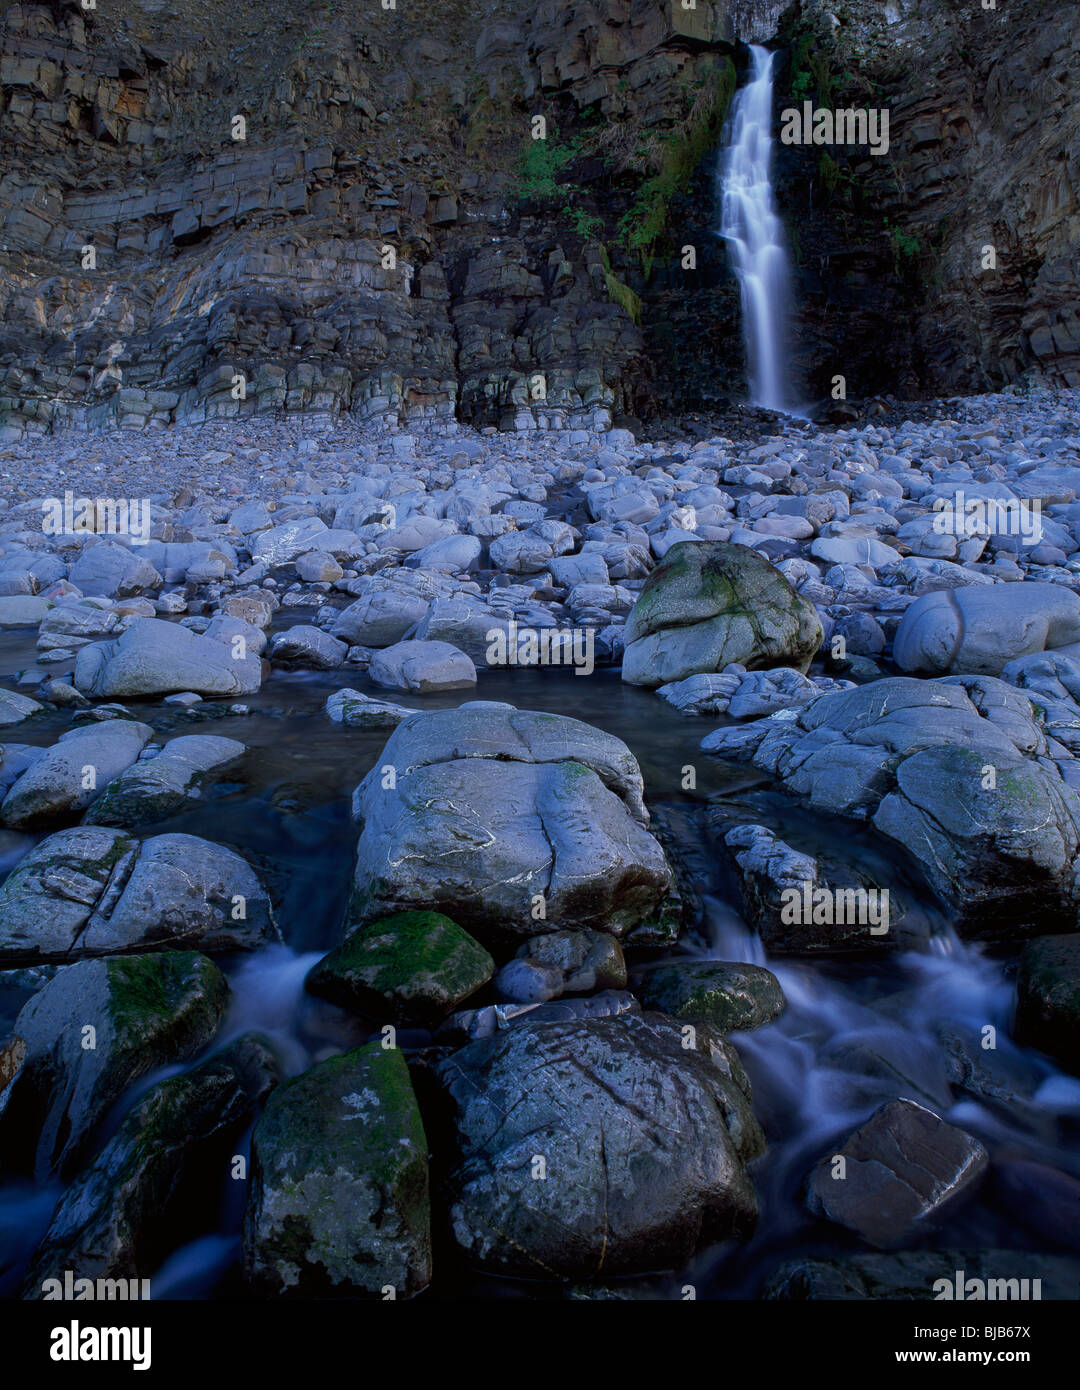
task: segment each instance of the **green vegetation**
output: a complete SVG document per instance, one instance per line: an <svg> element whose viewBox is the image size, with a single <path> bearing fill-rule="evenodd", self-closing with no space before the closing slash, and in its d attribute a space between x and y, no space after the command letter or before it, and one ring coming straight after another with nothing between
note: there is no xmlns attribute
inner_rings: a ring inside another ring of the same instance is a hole
<svg viewBox="0 0 1080 1390"><path fill-rule="evenodd" d="M619 280L612 271L609 257L606 247L601 247L601 256L604 269L605 288L610 299L624 310L634 323L640 325L642 309L641 299L631 288Z"/></svg>
<svg viewBox="0 0 1080 1390"><path fill-rule="evenodd" d="M641 185L630 207L620 220L618 228L619 243L626 251L639 255L646 278L650 275L656 245L667 226L669 205L674 198L685 191L701 160L716 144L736 88L736 73L731 57L725 57L696 86L686 88L689 105L682 128L661 133L652 161L657 171Z"/></svg>
<svg viewBox="0 0 1080 1390"><path fill-rule="evenodd" d="M899 275L915 270L926 249L918 234L907 233L897 227L891 226L887 217L883 221L892 252L895 272Z"/></svg>
<svg viewBox="0 0 1080 1390"><path fill-rule="evenodd" d="M546 139L529 139L519 163L518 175L512 187L512 195L520 202L549 203L568 197L569 191L562 182L560 177L571 163L582 154L586 141L582 134L562 141L554 127Z"/></svg>

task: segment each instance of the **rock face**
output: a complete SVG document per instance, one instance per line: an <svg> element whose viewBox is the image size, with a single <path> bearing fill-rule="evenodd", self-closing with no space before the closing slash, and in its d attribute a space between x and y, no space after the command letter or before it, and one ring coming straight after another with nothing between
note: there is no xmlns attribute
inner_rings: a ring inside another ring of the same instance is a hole
<svg viewBox="0 0 1080 1390"><path fill-rule="evenodd" d="M641 773L632 754L619 739L576 720L484 702L468 702L457 709L415 715L397 726L372 770L354 793L354 811L361 824L350 918L355 922L414 907L433 907L480 936L530 936L540 929L595 927L621 936L656 910L671 888L671 874L662 850L647 830Z"/></svg>
<svg viewBox="0 0 1080 1390"><path fill-rule="evenodd" d="M154 836L142 841L119 830L102 826L86 826L58 832L42 841L13 870L0 889L0 960L15 962L64 962L89 956L193 946L213 952L252 948L277 935L269 900L255 873L240 855L192 835L180 834Z"/></svg>
<svg viewBox="0 0 1080 1390"><path fill-rule="evenodd" d="M622 676L628 683L651 686L680 681L697 673L716 672L735 662L747 667L792 666L804 671L822 641L823 631L815 609L795 592L774 565L749 547L709 541L675 544L649 577L626 623Z"/></svg>
<svg viewBox="0 0 1080 1390"><path fill-rule="evenodd" d="M134 623L117 641L87 645L78 654L73 683L86 695L106 699L161 695L189 690L206 696L231 696L255 692L261 683L261 664L257 657L249 655L234 659L227 645L163 620L144 618Z"/></svg>
<svg viewBox="0 0 1080 1390"><path fill-rule="evenodd" d="M1026 582L934 592L917 599L904 613L894 640L894 659L901 670L938 675L970 673L1000 675L1004 667L1015 659L1080 642L1080 595L1054 584Z"/></svg>
<svg viewBox="0 0 1080 1390"><path fill-rule="evenodd" d="M79 1176L63 1196L24 1282L24 1297L41 1298L43 1281L72 1272L75 1278L146 1279L159 1265L163 1255L183 1240L191 1227L192 1209L176 1199L178 1192L203 1192L207 1198L199 1215L209 1224L231 1149L277 1078L277 1062L262 1040L247 1034L189 1072L161 1081L130 1113L87 1170Z"/></svg>
<svg viewBox="0 0 1080 1390"><path fill-rule="evenodd" d="M853 1229L869 1243L885 1248L910 1241L974 1191L989 1165L989 1156L981 1144L924 1108L904 1099L886 1103L811 1175L808 1185L808 1205L812 1211ZM842 1169L836 1162L837 1156L845 1160Z"/></svg>
<svg viewBox="0 0 1080 1390"><path fill-rule="evenodd" d="M1044 931L1051 920L1070 930L1077 914L1073 868L1080 845L1080 804L1048 753L1045 731L1028 697L993 677L966 676L930 681L890 678L847 692L823 695L809 705L707 735L702 749L715 756L751 761L812 808L866 822L914 856L933 887L951 907L957 929L966 935L987 938Z"/></svg>
<svg viewBox="0 0 1080 1390"><path fill-rule="evenodd" d="M454 1103L462 1161L450 1177L452 1233L472 1263L486 1269L552 1279L680 1266L705 1242L747 1234L756 1217L756 1200L743 1163L762 1151L763 1139L749 1109L748 1087L734 1054L706 1026L699 1029L697 1050L684 1049L680 1029L657 1016L628 1014L619 1017L535 1026L528 1021L464 1048L439 1065L437 1073Z"/></svg>
<svg viewBox="0 0 1080 1390"><path fill-rule="evenodd" d="M256 1291L271 1296L382 1298L388 1285L399 1298L421 1291L430 1279L431 1251L426 1138L402 1053L373 1043L323 1062L276 1089L253 1133L251 1185L244 1231L244 1263L248 1280Z"/></svg>
<svg viewBox="0 0 1080 1390"><path fill-rule="evenodd" d="M1080 1073L1080 935L1043 937L1029 943L1021 956L1017 982L1017 1006L1014 1032L1018 1040L1049 1054L1075 1073Z"/></svg>
<svg viewBox="0 0 1080 1390"><path fill-rule="evenodd" d="M229 988L221 972L205 957L192 952L170 952L152 955L119 957L106 961L86 961L64 968L27 1003L15 1021L13 1033L25 1050L9 1087L0 1094L0 1165L6 1172L33 1172L39 1179L51 1173L68 1174L85 1152L98 1124L127 1087L156 1068L191 1057L210 1042L223 1015Z"/></svg>
<svg viewBox="0 0 1080 1390"><path fill-rule="evenodd" d="M826 396L833 361L853 364L846 381L849 395L916 386L931 391L981 390L1020 378L1063 385L1080 383L1080 283L1073 253L1080 202L1080 176L1075 155L1080 121L1068 84L1080 54L1076 25L1057 23L1040 0L1018 0L1008 12L957 7L945 0L847 3L841 24L831 0L804 0L783 33L792 48L776 93L777 112L808 98L818 107L859 107L872 89L876 106L891 113L888 157L868 157L867 146L830 148L828 164L816 146L778 146L779 205L785 224L799 226L800 259L794 296L799 308L795 339L812 394ZM1031 101L1016 102L1017 92L1031 93ZM997 253L988 267L987 246Z"/></svg>

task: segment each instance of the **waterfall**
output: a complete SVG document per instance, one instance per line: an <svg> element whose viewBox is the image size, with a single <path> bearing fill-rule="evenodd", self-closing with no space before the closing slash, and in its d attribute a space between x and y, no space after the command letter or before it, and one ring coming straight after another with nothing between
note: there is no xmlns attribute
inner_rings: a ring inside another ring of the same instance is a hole
<svg viewBox="0 0 1080 1390"><path fill-rule="evenodd" d="M729 244L740 289L743 325L752 403L771 410L790 412L793 406L785 370L788 271L782 224L776 212L770 176L773 66L773 55L760 45L750 45L753 66L749 82L735 95L728 146L721 156L718 168L722 236Z"/></svg>

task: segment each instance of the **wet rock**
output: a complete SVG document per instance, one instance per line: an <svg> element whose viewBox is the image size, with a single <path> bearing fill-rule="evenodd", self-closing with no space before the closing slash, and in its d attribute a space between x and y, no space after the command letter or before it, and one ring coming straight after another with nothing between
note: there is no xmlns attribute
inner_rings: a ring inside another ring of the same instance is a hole
<svg viewBox="0 0 1080 1390"><path fill-rule="evenodd" d="M31 596L15 596L13 597L0 597L0 629L38 627L45 618L53 602L45 597Z"/></svg>
<svg viewBox="0 0 1080 1390"><path fill-rule="evenodd" d="M270 651L271 658L276 664L293 665L324 670L336 669L344 662L348 649L347 644L316 628L308 625L299 625L276 635L271 642Z"/></svg>
<svg viewBox="0 0 1080 1390"><path fill-rule="evenodd" d="M748 1111L747 1096L706 1051L684 1049L678 1028L655 1016L630 1015L539 1026L527 1022L470 1045L438 1065L437 1075L454 1103L461 1161L450 1176L452 1233L471 1263L485 1269L551 1280L681 1265L706 1242L747 1234L756 1219L756 1200L742 1162L760 1152L761 1134L754 1126L733 1139L726 1116Z"/></svg>
<svg viewBox="0 0 1080 1390"><path fill-rule="evenodd" d="M769 671L747 672L739 670L714 674L699 674L660 687L657 693L682 713L698 715L726 715L739 719L755 719L785 708L806 704L821 694L853 687L853 682L822 677L808 678L792 668L780 667Z"/></svg>
<svg viewBox="0 0 1080 1390"><path fill-rule="evenodd" d="M278 934L267 895L247 862L234 852L194 836L181 834L155 836L141 841L117 829L88 825L58 832L42 841L23 858L0 887L0 960L24 962L64 962L86 956L121 953L135 948L161 950L184 946L215 951L251 948Z"/></svg>
<svg viewBox="0 0 1080 1390"><path fill-rule="evenodd" d="M7 826L22 829L45 828L65 819L76 817L94 801L100 790L134 764L154 732L149 725L124 719L118 719L68 731L24 772L7 793L0 809L0 817Z"/></svg>
<svg viewBox="0 0 1080 1390"><path fill-rule="evenodd" d="M37 701L20 693L0 688L0 727L9 727L24 721L33 714L45 707Z"/></svg>
<svg viewBox="0 0 1080 1390"><path fill-rule="evenodd" d="M476 669L469 656L447 643L435 641L401 641L375 653L372 657L368 673L371 680L381 687L418 693L435 693L445 690L467 688L476 684Z"/></svg>
<svg viewBox="0 0 1080 1390"><path fill-rule="evenodd" d="M402 640L410 629L424 617L434 596L419 579L410 576L411 583L400 577L393 582L381 576L369 582L364 594L338 614L331 631L333 636L349 644L373 647L388 647Z"/></svg>
<svg viewBox="0 0 1080 1390"><path fill-rule="evenodd" d="M253 1290L277 1297L383 1297L387 1285L400 1297L420 1292L430 1280L431 1250L426 1138L402 1052L373 1043L323 1062L275 1090L252 1134L251 1185L244 1230L244 1270Z"/></svg>
<svg viewBox="0 0 1080 1390"><path fill-rule="evenodd" d="M941 1220L974 1191L985 1174L990 1159L981 1143L912 1101L901 1099L882 1105L832 1156L825 1158L809 1177L807 1203L812 1212L850 1228L871 1244L885 1249L908 1242ZM844 1158L842 1170L835 1160Z"/></svg>
<svg viewBox="0 0 1080 1390"><path fill-rule="evenodd" d="M546 934L533 937L519 948L516 957L558 970L561 978L559 992L567 994L589 993L594 990L623 990L627 979L626 965L620 942L605 931L554 931Z"/></svg>
<svg viewBox="0 0 1080 1390"><path fill-rule="evenodd" d="M344 688L327 697L326 712L332 722L349 727L372 729L393 729L405 719L417 712L411 708L378 700L350 688Z"/></svg>
<svg viewBox="0 0 1080 1390"><path fill-rule="evenodd" d="M236 740L210 735L188 735L174 738L153 758L139 760L107 785L83 817L83 824L121 827L143 825L166 818L183 809L187 802L199 797L209 774L219 772L244 754L245 745Z"/></svg>
<svg viewBox="0 0 1080 1390"><path fill-rule="evenodd" d="M161 695L187 690L214 697L255 693L261 682L261 665L253 654L234 659L225 644L160 619L139 619L115 642L89 644L78 653L73 682L82 693L105 699Z"/></svg>
<svg viewBox="0 0 1080 1390"><path fill-rule="evenodd" d="M59 603L46 614L40 626L37 644L39 651L78 650L89 643L111 635L116 636L125 626L120 614L100 600L78 600Z"/></svg>
<svg viewBox="0 0 1080 1390"><path fill-rule="evenodd" d="M558 997L563 992L563 974L558 968L534 959L523 959L515 958L503 966L497 974L494 985L496 996L500 1001L520 1003L544 1003Z"/></svg>
<svg viewBox="0 0 1080 1390"><path fill-rule="evenodd" d="M988 938L1029 934L1056 921L1073 923L1077 908L1072 866L1080 846L1080 804L1047 754L1046 736L1029 699L993 677L964 676L932 681L892 678L838 694L827 694L800 708L780 712L741 727L719 729L706 736L701 748L712 755L752 763L813 809L865 821L916 858L932 886L949 905L957 928L964 935Z"/></svg>
<svg viewBox="0 0 1080 1390"><path fill-rule="evenodd" d="M783 1012L786 1002L778 980L772 972L760 966L710 961L678 961L658 967L647 974L639 992L644 1007L681 1020L704 1020L724 1032L757 1028L771 1022Z"/></svg>
<svg viewBox="0 0 1080 1390"><path fill-rule="evenodd" d="M31 1172L40 1179L51 1173L68 1174L80 1163L100 1121L129 1086L158 1067L182 1061L198 1053L211 1041L224 1013L229 989L224 977L208 958L193 952L166 952L76 963L60 971L21 1009L12 1031L26 1049L13 1081L0 1095L0 1164L5 1172Z"/></svg>
<svg viewBox="0 0 1080 1390"><path fill-rule="evenodd" d="M279 1079L275 1056L257 1035L244 1035L189 1072L161 1081L137 1104L92 1163L64 1193L24 1281L24 1297L41 1298L46 1279L63 1279L68 1270L76 1278L147 1279L159 1266L164 1255L188 1238L194 1216L196 1223L212 1226L222 1178L235 1145L261 1102Z"/></svg>
<svg viewBox="0 0 1080 1390"><path fill-rule="evenodd" d="M306 979L306 989L342 1007L398 1023L434 1025L491 979L495 966L489 953L451 920L438 912L418 911L392 915L351 932L343 943L315 966Z"/></svg>
<svg viewBox="0 0 1080 1390"><path fill-rule="evenodd" d="M456 1012L438 1029L437 1037L440 1042L474 1041L491 1037L501 1030L517 1027L527 1023L531 1026L543 1026L580 1020L618 1017L624 1014L641 1012L640 1004L628 990L609 989L583 998L564 998L547 1002L525 1002L505 1001L475 1009Z"/></svg>
<svg viewBox="0 0 1080 1390"><path fill-rule="evenodd" d="M383 749L377 765L354 793L354 812L362 823L350 913L353 922L423 905L444 912L476 935L530 936L542 920L549 930L595 928L621 935L653 913L668 894L672 877L661 848L647 831L640 768L622 741L579 721L486 702L469 702L457 709L416 715L398 726ZM393 790L387 791L388 768L394 770Z"/></svg>
<svg viewBox="0 0 1080 1390"><path fill-rule="evenodd" d="M719 542L704 543L674 546L649 577L626 623L622 679L634 684L657 686L699 673L717 672L734 662L749 668L784 665L805 671L824 636L816 611L767 560L748 547Z"/></svg>
<svg viewBox="0 0 1080 1390"><path fill-rule="evenodd" d="M1074 1073L1080 1074L1080 935L1043 936L1027 944L1020 958L1017 980L1017 998L1014 1034L1018 1041L1048 1054Z"/></svg>

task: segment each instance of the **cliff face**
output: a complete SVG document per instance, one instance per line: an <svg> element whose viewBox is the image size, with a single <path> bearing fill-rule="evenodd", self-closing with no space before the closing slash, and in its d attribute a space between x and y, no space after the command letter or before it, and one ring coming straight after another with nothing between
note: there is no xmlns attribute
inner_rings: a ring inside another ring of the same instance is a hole
<svg viewBox="0 0 1080 1390"><path fill-rule="evenodd" d="M980 391L1022 378L1058 385L1080 385L1080 103L1077 99L1080 34L1075 7L1056 8L1040 0L1009 0L992 10L938 0L848 0L842 5L807 0L784 21L787 60L778 109L806 97L822 105L888 108L891 144L887 156L792 146L781 153L781 199L786 221L795 229L800 263L801 365L818 392L835 370L847 374L849 390Z"/></svg>
<svg viewBox="0 0 1080 1390"><path fill-rule="evenodd" d="M382 424L461 419L508 428L598 426L622 411L647 417L739 393L743 374L735 289L714 226L713 167L744 41L764 41L778 20L774 0L725 3L637 0L473 6L464 0L409 0L393 10L332 0L324 4L141 0L9 5L0 29L0 427L10 433L70 423L148 425L270 410L349 411ZM851 390L957 387L1007 379L1035 366L1050 380L1076 380L1076 112L1068 79L1078 37L1031 0L1009 0L1010 15L957 14L944 2L847 3L838 29L825 4L811 0L785 20L788 39L826 48L837 72L852 71L893 106L893 150L879 168L858 160L825 197L815 149L784 154L781 195L800 244L803 370L815 384L846 366ZM929 273L915 273L896 230L935 249ZM998 253L995 279L973 273L974 250L992 240ZM875 337L886 328L897 360L882 381ZM531 139L537 115L547 120L547 139Z"/></svg>

